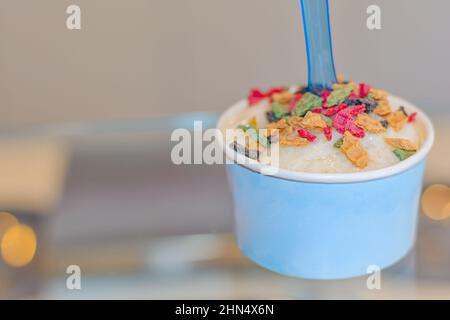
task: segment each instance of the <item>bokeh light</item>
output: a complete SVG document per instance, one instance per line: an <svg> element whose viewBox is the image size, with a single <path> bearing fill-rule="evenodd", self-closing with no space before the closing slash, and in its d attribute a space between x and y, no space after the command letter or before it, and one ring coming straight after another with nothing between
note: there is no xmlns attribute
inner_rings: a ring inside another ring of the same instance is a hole
<svg viewBox="0 0 450 320"><path fill-rule="evenodd" d="M447 185L436 184L431 186L426 189L422 196L422 208L425 214L430 218L434 220L442 220L446 219L450 217L450 189Z"/></svg>
<svg viewBox="0 0 450 320"><path fill-rule="evenodd" d="M36 253L37 243L35 232L29 226L18 224L11 227L6 231L1 240L1 254L4 261L9 265L15 267L22 267L30 263L33 259Z"/></svg>
<svg viewBox="0 0 450 320"><path fill-rule="evenodd" d="M13 226L18 224L18 220L15 217L15 216L7 212L0 212L0 242L4 234L7 230Z"/></svg>
<svg viewBox="0 0 450 320"><path fill-rule="evenodd" d="M447 215L445 216L450 217L450 200L445 207L444 210L444 215Z"/></svg>

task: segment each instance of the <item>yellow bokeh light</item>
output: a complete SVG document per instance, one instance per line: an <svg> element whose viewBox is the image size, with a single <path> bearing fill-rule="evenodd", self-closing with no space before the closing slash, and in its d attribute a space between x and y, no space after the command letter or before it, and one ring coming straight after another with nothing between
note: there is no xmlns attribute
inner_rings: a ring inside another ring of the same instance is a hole
<svg viewBox="0 0 450 320"><path fill-rule="evenodd" d="M1 242L1 254L5 262L9 265L15 267L23 267L31 262L35 255L37 246L37 242L35 232L29 226L17 224L8 229L4 235Z"/></svg>
<svg viewBox="0 0 450 320"><path fill-rule="evenodd" d="M447 215L445 216L450 217L450 199L449 201L444 208L443 213L444 211L444 215Z"/></svg>
<svg viewBox="0 0 450 320"><path fill-rule="evenodd" d="M445 185L435 184L426 189L422 197L422 208L425 214L430 218L434 220L442 220L446 219L450 217L450 188Z"/></svg>
<svg viewBox="0 0 450 320"><path fill-rule="evenodd" d="M18 224L18 220L11 214L7 212L0 212L0 241L7 230L13 226Z"/></svg>

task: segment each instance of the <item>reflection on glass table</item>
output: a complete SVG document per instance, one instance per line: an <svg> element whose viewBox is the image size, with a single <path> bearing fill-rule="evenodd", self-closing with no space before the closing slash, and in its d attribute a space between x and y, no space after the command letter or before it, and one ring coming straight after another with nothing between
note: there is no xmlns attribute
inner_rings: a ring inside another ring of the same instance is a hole
<svg viewBox="0 0 450 320"><path fill-rule="evenodd" d="M381 290L368 290L365 277L339 281L313 281L284 277L260 268L241 255L232 237L233 211L224 168L220 165L173 165L170 158L172 130L180 127L192 129L194 120L202 120L204 129L215 125L216 114L200 113L155 119L51 125L43 127L0 131L0 173L3 183L0 187L0 211L9 212L0 215L1 252L0 271L0 298L136 298L140 299L183 298L290 298L294 299L337 298L450 298L450 220L434 221L421 214L417 244L413 251L398 264L382 272ZM448 116L434 115L438 140L428 163L425 185L450 184L450 167L444 159L449 159ZM81 270L81 290L67 290L67 267L77 265Z"/></svg>

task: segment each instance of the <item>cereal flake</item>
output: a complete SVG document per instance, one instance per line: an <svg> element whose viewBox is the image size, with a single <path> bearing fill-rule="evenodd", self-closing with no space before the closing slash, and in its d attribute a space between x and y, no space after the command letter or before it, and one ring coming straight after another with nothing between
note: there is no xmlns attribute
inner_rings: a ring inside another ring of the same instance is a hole
<svg viewBox="0 0 450 320"><path fill-rule="evenodd" d="M397 112L390 113L386 118L386 119L391 127L397 132L401 131L401 130L407 122L408 121L408 117L401 111L395 111Z"/></svg>
<svg viewBox="0 0 450 320"><path fill-rule="evenodd" d="M414 143L407 139L393 138L384 138L385 142L392 146L392 147L408 151L414 151L418 150L419 146L415 143Z"/></svg>
<svg viewBox="0 0 450 320"><path fill-rule="evenodd" d="M274 94L272 97L273 101L284 105L287 104L289 104L293 98L293 94L288 91L284 91L286 92L278 93Z"/></svg>
<svg viewBox="0 0 450 320"><path fill-rule="evenodd" d="M388 96L388 92L385 91L380 89L371 88L369 91L369 95L374 99L378 101L380 101L387 100Z"/></svg>
<svg viewBox="0 0 450 320"><path fill-rule="evenodd" d="M363 169L363 168L367 167L368 163L368 154L366 150L362 146L359 140L353 137L350 132L346 131L344 135L342 146L341 145L340 149L353 164L359 168Z"/></svg>
<svg viewBox="0 0 450 320"><path fill-rule="evenodd" d="M284 146L299 147L305 146L308 145L309 141L307 139L297 136L281 136L280 139L280 144Z"/></svg>
<svg viewBox="0 0 450 320"><path fill-rule="evenodd" d="M371 133L381 133L386 132L386 128L381 124L381 122L371 117L365 113L362 113L357 116L356 122L355 120L356 125Z"/></svg>
<svg viewBox="0 0 450 320"><path fill-rule="evenodd" d="M316 113L310 112L308 112L301 123L302 127L311 129L316 128L322 129L326 127L327 127L327 123L324 120L321 115Z"/></svg>
<svg viewBox="0 0 450 320"><path fill-rule="evenodd" d="M386 116L390 114L392 110L391 111L391 107L387 99L379 101L378 106L374 109L374 113L380 116Z"/></svg>

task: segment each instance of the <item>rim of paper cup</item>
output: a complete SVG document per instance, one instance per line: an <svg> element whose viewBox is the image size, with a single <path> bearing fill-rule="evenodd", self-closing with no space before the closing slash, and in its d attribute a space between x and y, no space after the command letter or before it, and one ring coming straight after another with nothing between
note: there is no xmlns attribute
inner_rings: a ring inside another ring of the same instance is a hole
<svg viewBox="0 0 450 320"><path fill-rule="evenodd" d="M276 168L276 173L268 176L281 179L302 182L325 183L349 183L362 182L381 179L399 174L406 171L425 159L432 147L434 142L435 134L433 126L428 116L418 107L404 99L390 94L389 99L392 104L405 106L410 111L417 112L417 120L424 126L426 137L420 149L413 155L407 159L396 164L388 167L372 170L347 173L311 173L294 171L280 168ZM223 139L218 139L219 147L225 151L226 157L231 160L236 164L258 173L264 172L264 168L268 169L271 167L266 164L263 164L256 160L251 159L243 155L238 153L229 146L225 147ZM233 115L245 109L248 105L246 100L242 100L232 106L223 113L219 119L216 127L223 130L223 123Z"/></svg>

